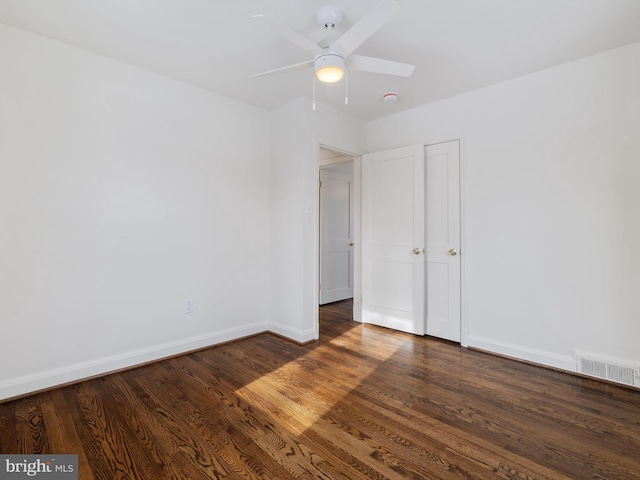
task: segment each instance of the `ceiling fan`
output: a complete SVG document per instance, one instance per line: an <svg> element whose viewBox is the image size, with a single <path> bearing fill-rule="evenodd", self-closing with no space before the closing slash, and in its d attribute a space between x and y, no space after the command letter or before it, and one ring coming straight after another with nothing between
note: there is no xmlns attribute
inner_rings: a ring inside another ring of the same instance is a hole
<svg viewBox="0 0 640 480"><path fill-rule="evenodd" d="M317 80L327 83L333 83L342 79L346 69L385 74L406 77L411 75L415 67L414 65L376 58L353 54L355 50L389 20L400 7L392 0L383 0L371 10L346 32L328 46L322 47L273 20L267 18L263 15L255 15L269 21L279 34L313 56L311 60L252 75L256 77L289 70L314 67ZM342 19L342 12L339 8L332 6L325 6L318 10L316 17L321 26L327 30L329 39L334 28L338 26Z"/></svg>

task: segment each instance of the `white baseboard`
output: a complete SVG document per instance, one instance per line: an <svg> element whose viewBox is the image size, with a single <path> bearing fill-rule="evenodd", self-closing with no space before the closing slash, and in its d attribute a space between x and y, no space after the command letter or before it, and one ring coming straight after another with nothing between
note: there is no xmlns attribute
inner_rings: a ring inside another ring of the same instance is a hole
<svg viewBox="0 0 640 480"><path fill-rule="evenodd" d="M503 342L488 338L469 335L468 339L468 347L476 348L482 350L534 363L572 372L576 372L576 360L570 355L562 355L550 352L534 349L520 345Z"/></svg>
<svg viewBox="0 0 640 480"><path fill-rule="evenodd" d="M306 343L317 339L315 329L302 330L294 329L289 326L273 322L269 324L269 331L299 343Z"/></svg>
<svg viewBox="0 0 640 480"><path fill-rule="evenodd" d="M180 354L268 331L270 329L268 322L261 322L241 327L229 329L223 331L204 334L147 348L136 350L130 352L45 371L38 373L0 382L0 400L8 399L44 389L69 383L123 369L128 368Z"/></svg>

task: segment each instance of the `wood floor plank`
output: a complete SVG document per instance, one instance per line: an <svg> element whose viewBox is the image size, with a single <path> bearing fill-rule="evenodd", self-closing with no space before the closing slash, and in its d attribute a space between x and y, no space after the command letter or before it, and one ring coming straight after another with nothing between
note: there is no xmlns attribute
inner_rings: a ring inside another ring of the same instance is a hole
<svg viewBox="0 0 640 480"><path fill-rule="evenodd" d="M165 372L150 372L149 381L141 382L140 387L145 393L145 398L154 405L154 411L157 415L161 427L169 434L171 443L174 448L181 451L185 459L189 459L193 466L203 471L212 478L225 478L231 474L232 470L220 454L219 445L212 445L211 438L203 438L189 423L186 418L184 404L188 401L190 390L179 388L165 379L171 374L167 368Z"/></svg>
<svg viewBox="0 0 640 480"><path fill-rule="evenodd" d="M97 379L92 382L85 383L76 396L84 421L84 438L91 438L96 447L100 449L101 455L108 465L108 470L100 475L103 479L109 471L112 478L121 478L152 479L156 478L160 470L158 466L148 460L148 456L144 455L140 448L136 438L128 424L122 421L119 410L110 395L103 393L103 379Z"/></svg>
<svg viewBox="0 0 640 480"><path fill-rule="evenodd" d="M71 411L72 407L67 404L64 398L63 389L55 389L44 395L41 404L43 415L43 420L47 428L47 434L49 438L49 449L44 451L53 452L57 454L78 454L78 469L84 473L83 480L96 480L94 476L87 457L84 453L83 445L77 433L73 415Z"/></svg>
<svg viewBox="0 0 640 480"><path fill-rule="evenodd" d="M27 450L27 453L36 453L42 451L47 450L49 446L48 444L49 440L45 430L45 425L42 416L42 411L40 407L39 399L29 397L19 401L16 410L17 432L17 442L21 450Z"/></svg>
<svg viewBox="0 0 640 480"><path fill-rule="evenodd" d="M83 480L142 479L380 479L548 479L640 479L640 391L625 388L463 348L450 342L406 334L352 322L350 300L322 306L320 313L321 339L302 346L268 333L58 389L0 404L0 453L78 453L80 476Z"/></svg>
<svg viewBox="0 0 640 480"><path fill-rule="evenodd" d="M113 375L104 378L102 383L109 394L117 405L118 418L119 422L128 426L131 433L130 437L135 438L139 449L150 458L152 465L157 467L156 472L157 478L165 478L178 479L182 478L182 472L174 467L173 462L168 460L175 451L166 432L159 423L156 416L140 399L133 391L129 384L124 380L124 376Z"/></svg>

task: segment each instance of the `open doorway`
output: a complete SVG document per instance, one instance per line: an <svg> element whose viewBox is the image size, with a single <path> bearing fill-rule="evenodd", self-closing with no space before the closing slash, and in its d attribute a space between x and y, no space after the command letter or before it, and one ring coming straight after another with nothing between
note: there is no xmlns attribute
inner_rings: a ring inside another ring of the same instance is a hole
<svg viewBox="0 0 640 480"><path fill-rule="evenodd" d="M319 306L338 303L353 305L355 282L355 256L354 252L355 234L355 210L356 206L354 182L355 176L354 170L355 166L354 158L355 157L320 146L319 163L320 186L319 199Z"/></svg>

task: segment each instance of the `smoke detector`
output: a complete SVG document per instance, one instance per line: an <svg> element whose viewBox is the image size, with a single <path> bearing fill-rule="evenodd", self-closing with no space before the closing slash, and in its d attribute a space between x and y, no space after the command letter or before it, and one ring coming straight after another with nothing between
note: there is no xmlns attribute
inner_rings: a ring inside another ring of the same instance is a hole
<svg viewBox="0 0 640 480"><path fill-rule="evenodd" d="M394 92L387 92L389 93L385 93L382 97L382 100L386 103L395 103L398 99L398 95Z"/></svg>

